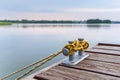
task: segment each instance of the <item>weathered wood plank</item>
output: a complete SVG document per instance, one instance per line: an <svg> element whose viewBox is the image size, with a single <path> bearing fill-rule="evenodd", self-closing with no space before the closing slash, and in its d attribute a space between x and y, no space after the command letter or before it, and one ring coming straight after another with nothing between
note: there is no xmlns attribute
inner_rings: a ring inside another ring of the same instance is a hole
<svg viewBox="0 0 120 80"><path fill-rule="evenodd" d="M120 64L116 64L103 62L91 60L86 60L88 59L85 60L78 64L74 66L66 66L68 67L76 69L82 69L91 71L99 73L106 74L113 76L119 77L120 79ZM63 64L62 66L64 66Z"/></svg>
<svg viewBox="0 0 120 80"><path fill-rule="evenodd" d="M99 74L100 73L95 73L87 71L74 69L61 66L58 66L54 67L43 73L36 75L35 79L36 78L39 80L119 80L119 78L107 75Z"/></svg>
<svg viewBox="0 0 120 80"><path fill-rule="evenodd" d="M47 71L43 71L34 76L37 80L120 80L120 45L118 44L110 44L104 43L100 43L98 44L94 47L90 49L89 49L85 52L91 55L90 56L78 64L74 66L68 66L61 64L58 65L46 70ZM32 80L34 79L29 79Z"/></svg>
<svg viewBox="0 0 120 80"><path fill-rule="evenodd" d="M97 49L91 48L92 49L88 49L86 52L98 53L102 54L115 55L120 56L120 51L107 50L101 49Z"/></svg>
<svg viewBox="0 0 120 80"><path fill-rule="evenodd" d="M91 53L87 52L89 54L89 58L88 56L87 59L91 59L96 60L108 62L111 63L109 62L113 63L120 64L120 56L112 55L100 54L95 53Z"/></svg>
<svg viewBox="0 0 120 80"><path fill-rule="evenodd" d="M41 70L30 75L20 80L37 80L33 77L36 76L38 74L45 72L50 69L56 66L62 62L64 60L62 60L58 61L58 62L51 65ZM41 80L42 80L42 79L41 78Z"/></svg>
<svg viewBox="0 0 120 80"><path fill-rule="evenodd" d="M111 50L116 51L120 51L120 47L112 46L99 45L95 45L97 46L93 47L93 49L98 49Z"/></svg>

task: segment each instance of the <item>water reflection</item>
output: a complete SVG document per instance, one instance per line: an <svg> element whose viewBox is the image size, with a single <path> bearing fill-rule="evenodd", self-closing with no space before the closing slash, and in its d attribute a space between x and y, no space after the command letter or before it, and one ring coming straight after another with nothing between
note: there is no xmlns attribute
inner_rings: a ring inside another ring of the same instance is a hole
<svg viewBox="0 0 120 80"><path fill-rule="evenodd" d="M31 28L38 27L81 27L87 25L85 24L14 24L19 28L20 27L26 28L33 27Z"/></svg>
<svg viewBox="0 0 120 80"><path fill-rule="evenodd" d="M87 27L90 28L95 28L106 27L110 27L112 25L108 24L87 24Z"/></svg>
<svg viewBox="0 0 120 80"><path fill-rule="evenodd" d="M107 27L105 28L112 26L109 24L16 24L13 26L20 28L18 27L28 28L32 27L30 28L41 27L43 28L48 27L83 27L87 26L87 28L97 28L97 29L101 27Z"/></svg>
<svg viewBox="0 0 120 80"><path fill-rule="evenodd" d="M100 28L101 26L102 25L94 24L87 24L87 27L90 28Z"/></svg>

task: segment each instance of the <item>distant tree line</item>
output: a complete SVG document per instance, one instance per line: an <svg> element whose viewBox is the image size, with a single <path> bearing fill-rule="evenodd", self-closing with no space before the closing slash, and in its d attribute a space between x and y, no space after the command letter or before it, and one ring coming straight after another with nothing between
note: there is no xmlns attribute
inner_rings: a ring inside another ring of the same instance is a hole
<svg viewBox="0 0 120 80"><path fill-rule="evenodd" d="M29 20L24 19L20 20L0 20L0 22L6 22L19 23L39 23L48 24L46 23L50 24L49 23L53 24L51 23L60 24L58 23L67 24L65 23L70 24L75 23L73 24L77 23L75 24L85 23L90 24L103 23L120 23L119 21L116 21L114 22L110 20L106 20L96 19L89 19L85 21L78 21L72 20L74 21L70 20Z"/></svg>
<svg viewBox="0 0 120 80"><path fill-rule="evenodd" d="M21 20L0 20L0 22L7 22L20 23L45 23L43 24L48 23L64 23L62 24L67 23L81 23L81 21L76 21L64 20L66 21L62 20L28 20L25 19Z"/></svg>
<svg viewBox="0 0 120 80"><path fill-rule="evenodd" d="M109 20L105 20L95 19L89 19L85 22L88 23L93 23L91 24L98 23L111 23L113 21Z"/></svg>

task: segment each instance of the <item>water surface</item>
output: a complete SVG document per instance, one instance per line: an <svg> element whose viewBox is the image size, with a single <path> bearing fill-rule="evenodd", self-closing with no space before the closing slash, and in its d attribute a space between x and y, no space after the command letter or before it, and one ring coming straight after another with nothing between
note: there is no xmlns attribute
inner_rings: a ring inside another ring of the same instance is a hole
<svg viewBox="0 0 120 80"><path fill-rule="evenodd" d="M83 38L89 42L91 47L100 42L109 43L113 43L120 44L120 33L119 35L120 29L120 24L104 24L96 25L78 24L12 24L14 25L8 26L0 27L0 77L1 77L20 68L33 62L43 58L59 50L69 41L79 38ZM42 67L43 68L52 64L64 58L64 57L65 56L61 55L59 56ZM15 78L14 77L10 79L7 80L11 80Z"/></svg>

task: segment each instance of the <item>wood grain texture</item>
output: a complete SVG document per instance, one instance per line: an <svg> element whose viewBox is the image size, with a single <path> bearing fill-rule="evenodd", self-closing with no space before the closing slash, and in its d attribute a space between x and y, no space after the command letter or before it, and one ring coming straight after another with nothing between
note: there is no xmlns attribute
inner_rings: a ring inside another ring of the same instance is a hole
<svg viewBox="0 0 120 80"><path fill-rule="evenodd" d="M120 64L109 63L103 62L92 60L86 60L88 59L85 60L74 66L66 66L68 67L76 69L81 69L93 72L98 73L105 74L118 77L120 78ZM62 66L64 66L63 64Z"/></svg>
<svg viewBox="0 0 120 80"><path fill-rule="evenodd" d="M98 49L111 50L116 51L120 51L120 47L112 46L108 46L102 45L98 46L100 45L95 45L97 46L93 47L93 49Z"/></svg>
<svg viewBox="0 0 120 80"><path fill-rule="evenodd" d="M98 44L94 47L90 49L89 49L85 52L91 55L90 56L81 62L74 66L68 66L61 64L58 65L53 67L46 71L38 74L34 77L38 80L120 80L120 45L118 44L110 44L104 43L100 43Z"/></svg>
<svg viewBox="0 0 120 80"><path fill-rule="evenodd" d="M88 56L87 59L97 60L100 61L104 61L109 63L113 63L120 64L120 56L113 55L109 55L101 54L93 53L85 52L89 54L89 58Z"/></svg>
<svg viewBox="0 0 120 80"><path fill-rule="evenodd" d="M119 78L107 75L100 74L86 71L82 70L78 70L70 68L59 66L55 66L57 67L52 68L45 72L41 74L36 75L36 78L39 80L119 80Z"/></svg>
<svg viewBox="0 0 120 80"><path fill-rule="evenodd" d="M120 51L111 50L99 49L98 49L93 48L89 49L85 52L89 52L102 54L115 55L120 56Z"/></svg>

